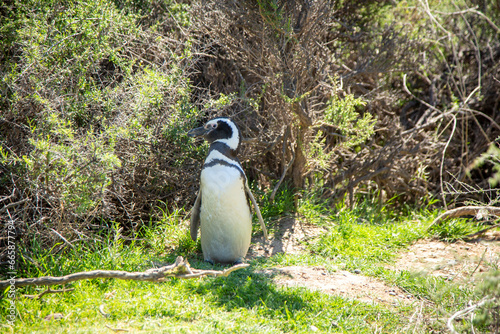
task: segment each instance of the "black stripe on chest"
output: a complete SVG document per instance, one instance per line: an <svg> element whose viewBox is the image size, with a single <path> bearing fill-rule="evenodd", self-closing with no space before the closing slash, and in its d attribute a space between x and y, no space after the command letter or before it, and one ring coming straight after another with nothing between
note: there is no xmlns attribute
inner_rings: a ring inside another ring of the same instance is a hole
<svg viewBox="0 0 500 334"><path fill-rule="evenodd" d="M241 168L237 165L221 159L215 159L207 163L206 162L203 166L202 170L206 169L207 168L213 167L217 165L220 165L236 169L240 174L240 177L244 180L242 181L246 182L246 177L244 173Z"/></svg>
<svg viewBox="0 0 500 334"><path fill-rule="evenodd" d="M207 163L204 164L201 170L212 167L216 165L220 165L236 169L240 174L241 178L246 182L246 176L244 173L241 165L238 158L237 158L235 150L232 150L227 144L220 142L215 142L210 145L208 155L209 157L211 152L216 151L225 156L231 162L221 159L216 158Z"/></svg>

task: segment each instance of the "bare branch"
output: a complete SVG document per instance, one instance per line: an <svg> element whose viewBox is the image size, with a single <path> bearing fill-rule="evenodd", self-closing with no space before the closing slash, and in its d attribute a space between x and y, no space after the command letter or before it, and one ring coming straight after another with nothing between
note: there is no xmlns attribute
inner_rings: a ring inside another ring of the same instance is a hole
<svg viewBox="0 0 500 334"><path fill-rule="evenodd" d="M114 332L129 332L129 330L128 329L118 328L114 328L106 324L105 327L106 327Z"/></svg>
<svg viewBox="0 0 500 334"><path fill-rule="evenodd" d="M9 286L14 286L16 287L42 285L47 286L65 284L80 280L102 278L112 278L126 280L146 281L157 282L163 282L167 278L173 277L185 279L202 277L210 275L216 277L226 277L232 272L249 266L249 264L239 264L223 270L224 271L212 270L204 270L192 269L187 261L186 262L180 255L176 260L174 264L155 269L150 269L144 272L131 272L112 270L97 270L75 273L60 277L53 277L49 276L36 278L22 278L11 280L6 280L0 281L0 290L7 288Z"/></svg>
<svg viewBox="0 0 500 334"><path fill-rule="evenodd" d="M465 239L470 239L474 237L482 234L490 230L495 228L500 227L500 224L495 224L490 226L489 226L486 228L480 230L480 231L470 234L465 237Z"/></svg>
<svg viewBox="0 0 500 334"><path fill-rule="evenodd" d="M50 228L50 230L60 237L62 240L72 248L74 249L75 248L73 244L71 243L58 232L52 228Z"/></svg>
<svg viewBox="0 0 500 334"><path fill-rule="evenodd" d="M274 188L269 199L270 203L272 203L273 202L277 191L279 187L283 181L289 168L290 168L292 164L295 159L295 153L292 148L292 151L293 155L289 163L285 166L284 166L282 174L278 182ZM284 136L283 141L283 163L285 162L286 156L287 141L288 137L290 134L291 130L290 126L287 126Z"/></svg>
<svg viewBox="0 0 500 334"><path fill-rule="evenodd" d="M457 312L450 317L447 322L447 326L450 331L454 334L458 334L453 325L453 321L457 318L461 317L468 314L469 313L474 311L478 308L482 307L485 304L493 300L493 298L487 299L486 298L481 301L475 304Z"/></svg>
<svg viewBox="0 0 500 334"><path fill-rule="evenodd" d="M468 206L466 207L462 207L449 210L437 217L429 227L430 228L435 225L439 225L445 220L449 218L453 218L471 215L478 216L476 215L486 213L492 215L500 216L500 207L482 206Z"/></svg>
<svg viewBox="0 0 500 334"><path fill-rule="evenodd" d="M30 199L25 199L6 205L0 209L0 214L13 207L16 207L28 201Z"/></svg>
<svg viewBox="0 0 500 334"><path fill-rule="evenodd" d="M67 292L74 291L74 288L65 289L53 290L49 288L48 289L44 291L37 295L25 295L23 296L29 299L41 299L45 294L58 293L63 293Z"/></svg>
<svg viewBox="0 0 500 334"><path fill-rule="evenodd" d="M457 119L454 114L453 117L453 129L445 146L443 151L442 156L440 167L440 184L442 196L443 201L445 209L449 209L448 208L446 200L446 195L444 194L443 181L443 174L445 158L447 149L454 135L456 128L457 123Z"/></svg>

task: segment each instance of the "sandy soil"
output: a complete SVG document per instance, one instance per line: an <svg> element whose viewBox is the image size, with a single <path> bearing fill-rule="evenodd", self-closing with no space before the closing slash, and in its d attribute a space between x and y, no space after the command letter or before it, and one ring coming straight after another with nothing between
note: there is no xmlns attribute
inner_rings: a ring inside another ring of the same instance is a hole
<svg viewBox="0 0 500 334"><path fill-rule="evenodd" d="M410 247L408 251L401 253L399 258L392 268L417 272L438 276L451 280L466 280L473 279L492 266L500 266L500 231L489 231L480 238L465 242L461 241L453 243L448 243L432 240L421 240Z"/></svg>

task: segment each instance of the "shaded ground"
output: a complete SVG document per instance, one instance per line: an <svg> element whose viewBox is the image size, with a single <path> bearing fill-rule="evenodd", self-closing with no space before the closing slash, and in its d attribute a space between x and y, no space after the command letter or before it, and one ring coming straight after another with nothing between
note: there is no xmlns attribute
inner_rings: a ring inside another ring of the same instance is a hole
<svg viewBox="0 0 500 334"><path fill-rule="evenodd" d="M405 270L439 276L451 280L463 280L473 278L492 267L500 267L500 231L489 231L480 238L466 242L462 241L453 243L431 240L420 240L402 252L394 265L388 267L393 270ZM368 302L396 305L402 303L412 303L416 299L397 287L387 285L383 282L374 278L341 270L332 272L321 266L312 267L306 266L290 266L288 267L274 268L263 270L262 274L270 276L279 285L288 286L303 287ZM305 224L292 218L286 218L279 222L279 229L265 247L262 244L262 238L256 238L249 251L248 258L261 257L268 257L278 253L296 254L305 250L308 241L325 232L324 228Z"/></svg>
<svg viewBox="0 0 500 334"><path fill-rule="evenodd" d="M272 238L266 242L266 246L263 246L263 237L254 238L248 253L247 258L264 257L268 257L278 253L297 254L306 250L306 246L308 241L327 231L325 228L307 224L290 217L286 217L277 222L278 229Z"/></svg>

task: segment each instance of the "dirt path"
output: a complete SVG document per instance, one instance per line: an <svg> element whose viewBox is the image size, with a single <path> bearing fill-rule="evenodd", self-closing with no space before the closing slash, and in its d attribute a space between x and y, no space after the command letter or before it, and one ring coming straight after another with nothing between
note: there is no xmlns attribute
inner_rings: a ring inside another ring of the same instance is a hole
<svg viewBox="0 0 500 334"><path fill-rule="evenodd" d="M483 272L487 271L490 267L500 266L500 231L490 231L480 238L466 242L460 241L453 243L446 243L441 241L429 240L420 240L403 253L391 269L410 270L408 271L419 272L442 277L449 280L465 280L474 279Z"/></svg>
<svg viewBox="0 0 500 334"><path fill-rule="evenodd" d="M400 253L398 258L394 265L387 266L392 270L405 270L439 276L451 280L464 280L473 279L492 266L500 266L500 231L490 231L479 239L468 242L447 243L433 240L421 240ZM342 270L332 272L321 266L312 267L306 266L288 266L290 267L272 268L260 272L270 277L279 285L305 287L311 289L355 299L365 302L381 303L394 305L411 303L417 300L413 296L394 286L389 286L385 283L374 278ZM323 228L304 224L292 218L285 218L279 224L280 228L275 234L275 238L270 240L266 249L261 245L262 239L256 239L250 248L248 257L268 257L278 253L297 254L306 250L306 242L327 231Z"/></svg>

